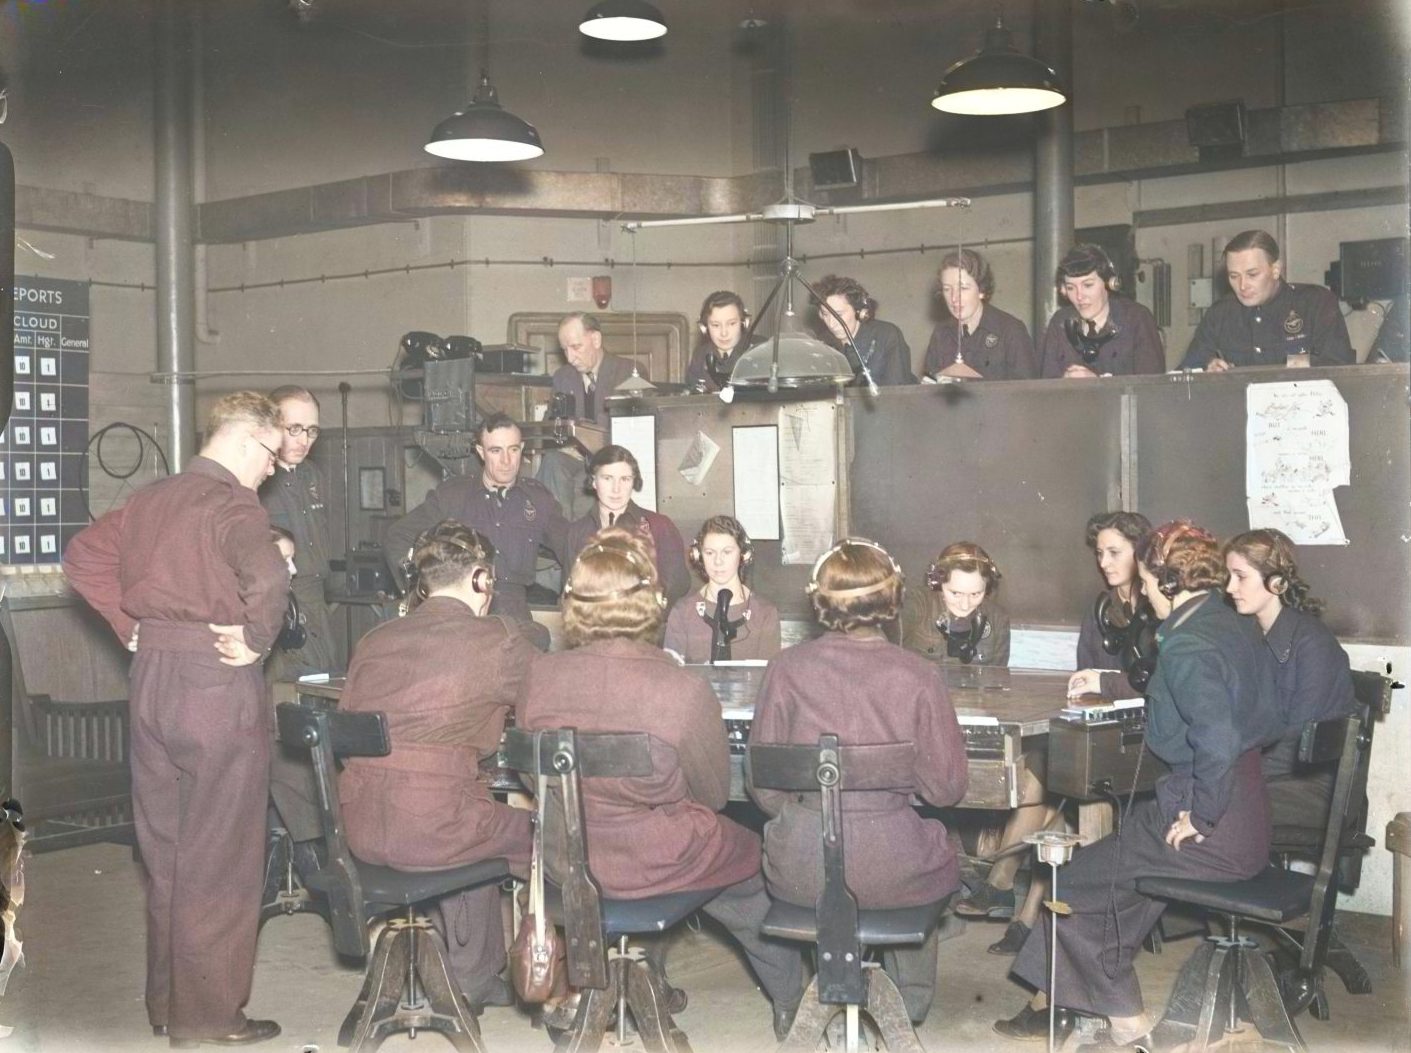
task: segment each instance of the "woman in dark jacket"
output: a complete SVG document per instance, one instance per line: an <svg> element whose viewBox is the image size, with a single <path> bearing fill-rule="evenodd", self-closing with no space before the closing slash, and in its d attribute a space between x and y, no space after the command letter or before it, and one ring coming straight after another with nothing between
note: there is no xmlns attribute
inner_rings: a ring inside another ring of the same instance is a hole
<svg viewBox="0 0 1411 1053"><path fill-rule="evenodd" d="M1291 540L1276 529L1259 529L1239 535L1225 545L1225 563L1230 577L1225 589L1238 613L1254 617L1276 662L1275 674L1285 729L1280 741L1265 752L1263 761L1274 827L1323 828L1330 808L1335 769L1296 770L1297 743L1305 723L1349 714L1355 705L1348 655L1319 617L1324 604L1310 595L1307 583L1299 576Z"/></svg>
<svg viewBox="0 0 1411 1053"><path fill-rule="evenodd" d="M728 385L735 366L749 346L750 316L741 297L733 291L721 290L708 295L702 305L698 320L699 340L686 369L685 382L691 393L714 393Z"/></svg>
<svg viewBox="0 0 1411 1053"><path fill-rule="evenodd" d="M1002 574L984 549L972 542L959 542L946 546L931 564L927 574L928 591L916 590L906 601L902 615L903 646L944 663L1008 666L1010 654L1010 618L995 597Z"/></svg>
<svg viewBox="0 0 1411 1053"><path fill-rule="evenodd" d="M745 584L753 558L753 546L742 525L733 516L719 515L706 519L688 550L688 563L705 582L701 588L676 601L668 615L664 647L680 655L688 665L711 662L720 596L728 592L725 629L734 631L728 647L731 660L769 660L779 653L781 646L781 625L778 611L773 603Z"/></svg>
<svg viewBox="0 0 1411 1053"><path fill-rule="evenodd" d="M494 549L484 537L451 519L420 535L413 547L416 603L405 617L378 625L357 646L339 704L343 712L385 711L393 749L385 758L350 758L338 781L349 846L359 860L406 870L443 869L503 856L520 876L527 872L530 848L529 813L496 801L479 769L480 760L496 752L507 715L520 703L534 648L511 620L485 614L492 598ZM500 973L506 961L497 884L449 896L440 902L435 921L448 941L451 972L471 1005L510 1004L510 991Z"/></svg>
<svg viewBox="0 0 1411 1053"><path fill-rule="evenodd" d="M819 559L809 589L824 635L785 650L770 663L756 705L750 743L816 744L821 733L837 733L844 745L911 741L915 746L914 792L933 805L947 807L961 800L968 782L964 742L942 678L935 665L886 641L882 627L897 616L903 593L902 573L886 551L868 540L845 539ZM921 817L912 807L910 792L844 793L844 838L847 849L847 883L862 908L917 906L946 899L959 887L958 862L942 822ZM786 902L812 906L821 891L820 803L816 794L800 795L750 788L751 796L772 818L765 828L765 875L771 895ZM933 934L921 948L892 948L883 952L884 967L897 983L913 1022L924 1020L934 996L937 945Z"/></svg>
<svg viewBox="0 0 1411 1053"><path fill-rule="evenodd" d="M759 836L718 814L728 800L730 769L726 733L719 703L707 682L658 647L666 600L640 537L614 528L600 533L579 555L566 583L561 602L567 651L540 656L533 663L520 725L531 729L573 727L582 732L645 732L652 737L653 772L648 777L582 780L591 873L606 898L638 899L691 890L722 889L702 910L722 923L741 947L774 1006L776 1031L785 1031L802 994L802 957L794 947L765 940L758 931L770 904L760 873ZM551 807L545 832L554 872L561 815Z"/></svg>
<svg viewBox="0 0 1411 1053"><path fill-rule="evenodd" d="M1109 1042L1118 1046L1142 1040L1151 1029L1132 960L1167 905L1135 891L1139 877L1170 876L1219 882L1244 880L1266 867L1271 830L1259 752L1283 732L1271 659L1254 625L1233 612L1219 597L1225 570L1215 538L1186 521L1158 527L1144 540L1138 553L1144 591L1163 624L1158 633L1159 657L1148 691L1146 747L1172 769L1158 780L1155 798L1136 802L1122 823L1121 831L1077 852L1063 871L1061 893L1072 912L1058 922L1056 1002L1061 1011L1060 1029L1071 1028L1072 1012L1107 1017ZM1013 974L1041 992L1012 1019L996 1021L996 1031L1014 1038L1046 1033L1049 947L1046 926L1033 929L1014 963Z"/></svg>
<svg viewBox="0 0 1411 1053"><path fill-rule="evenodd" d="M852 361L853 356L847 344L850 336L858 355L877 385L888 386L917 384L912 368L910 348L900 330L892 323L876 319L877 303L855 279L828 274L813 287L823 302L819 307L819 317L834 344ZM859 369L857 362L852 362L854 369Z"/></svg>
<svg viewBox="0 0 1411 1053"><path fill-rule="evenodd" d="M643 483L640 467L634 455L623 446L607 445L598 450L587 462L584 492L595 498L594 508L568 526L566 546L576 556L599 530L614 526L641 535L649 542L651 555L668 600L674 602L690 589L690 576L686 563L685 545L673 521L665 515L640 508L632 499L632 495L642 489Z"/></svg>
<svg viewBox="0 0 1411 1053"><path fill-rule="evenodd" d="M1135 551L1152 526L1147 518L1139 513L1120 511L1096 514L1087 522L1086 539L1107 585L1084 615L1077 643L1076 671L1069 681L1069 695L1099 694L1110 700L1141 697L1155 665L1154 637L1156 620L1143 595Z"/></svg>

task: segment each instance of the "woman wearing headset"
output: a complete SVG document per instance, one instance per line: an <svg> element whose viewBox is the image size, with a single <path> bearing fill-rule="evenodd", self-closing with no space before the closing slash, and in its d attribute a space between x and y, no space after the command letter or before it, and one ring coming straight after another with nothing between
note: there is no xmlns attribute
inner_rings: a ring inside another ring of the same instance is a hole
<svg viewBox="0 0 1411 1053"><path fill-rule="evenodd" d="M1270 837L1269 807L1260 764L1261 748L1277 739L1283 730L1271 660L1255 626L1221 602L1224 568L1218 543L1205 531L1181 520L1153 530L1137 550L1144 593L1162 622L1158 635L1160 652L1148 692L1146 746L1172 769L1158 780L1155 798L1137 801L1121 824L1121 831L1078 851L1063 873L1062 897L1071 910L1058 925L1056 999L1063 1033L1071 1029L1074 1013L1108 1018L1106 1040L1113 1045L1149 1044L1150 1022L1132 961L1167 905L1135 890L1139 877L1170 876L1225 883L1249 878L1267 866ZM1040 992L1013 1019L996 1021L996 1031L1020 1039L1047 1033L1048 934L1044 925L1033 928L1016 960L1012 973Z"/></svg>
<svg viewBox="0 0 1411 1053"><path fill-rule="evenodd" d="M1115 267L1101 246L1085 244L1070 249L1058 266L1055 280L1059 297L1068 302L1052 316L1040 345L1041 373L1044 378L1088 379L1106 375L1151 374L1165 372L1165 353L1152 312L1129 298L1113 295L1121 284Z"/></svg>
<svg viewBox="0 0 1411 1053"><path fill-rule="evenodd" d="M989 262L973 250L962 249L944 256L937 277L937 291L951 316L934 328L925 356L923 370L925 376L991 380L1032 379L1039 375L1030 333L1022 321L993 306L994 278Z"/></svg>
<svg viewBox="0 0 1411 1053"><path fill-rule="evenodd" d="M918 383L912 369L910 349L900 330L891 323L875 318L878 304L855 279L828 274L813 287L822 302L819 306L819 317L834 344L851 360L853 356L847 346L849 337L876 384L880 386L895 386Z"/></svg>
<svg viewBox="0 0 1411 1053"><path fill-rule="evenodd" d="M686 370L685 383L691 393L715 393L729 383L734 367L749 345L750 316L741 297L733 291L722 290L709 294L703 303L698 318L699 339Z"/></svg>
<svg viewBox="0 0 1411 1053"><path fill-rule="evenodd" d="M720 515L707 518L687 552L688 562L704 582L700 589L676 601L668 615L664 647L681 655L689 665L713 661L712 646L725 648L730 660L770 660L779 653L781 645L780 618L776 606L743 583L753 559L753 546L742 525L732 516Z"/></svg>
<svg viewBox="0 0 1411 1053"><path fill-rule="evenodd" d="M567 651L540 656L532 665L520 724L531 729L573 727L580 732L644 732L652 737L653 774L643 778L585 779L582 788L592 875L605 897L636 899L694 890L723 889L703 910L725 926L744 952L773 1005L776 1031L785 1031L802 994L802 957L795 948L763 939L758 931L770 904L760 873L759 836L716 813L728 802L730 763L720 705L708 683L658 647L666 601L640 537L614 528L601 532L580 554L570 573L561 600ZM555 872L554 815L547 827L550 872Z"/></svg>
<svg viewBox="0 0 1411 1053"><path fill-rule="evenodd" d="M670 518L641 508L632 500L632 495L642 489L643 482L638 462L630 451L620 445L607 445L598 450L587 462L584 492L595 498L594 508L567 527L567 550L576 554L584 548L595 534L605 528L614 526L643 536L649 543L651 553L668 599L673 602L690 589L690 576L686 563L685 547L679 532Z"/></svg>
<svg viewBox="0 0 1411 1053"><path fill-rule="evenodd" d="M808 589L820 624L828 631L820 637L784 650L768 667L756 706L749 742L817 745L820 734L836 733L844 745L910 741L915 747L914 792L938 808L956 804L965 793L967 773L963 738L943 680L935 665L886 641L883 627L896 618L904 596L902 571L883 548L864 539L844 539L816 563ZM923 818L912 808L910 792L854 794L843 810L848 886L864 909L916 906L947 899L959 888L958 861L940 820ZM765 829L765 875L772 896L788 902L812 907L822 889L818 797L750 788L750 794L771 818ZM898 985L913 1023L924 1019L935 995L936 943L934 930L923 947L885 949L883 966Z"/></svg>
<svg viewBox="0 0 1411 1053"><path fill-rule="evenodd" d="M994 597L1002 575L983 548L971 542L957 542L944 548L927 570L928 591L909 598L902 615L903 646L946 663L1008 666L1010 651L1010 618Z"/></svg>
<svg viewBox="0 0 1411 1053"><path fill-rule="evenodd" d="M1109 699L1141 697L1154 669L1156 620L1143 595L1135 551L1152 526L1147 518L1139 513L1120 511L1096 514L1088 521L1086 532L1087 546L1095 552L1098 568L1107 585L1083 617L1077 647L1077 670L1069 680L1069 697L1097 693Z"/></svg>
<svg viewBox="0 0 1411 1053"><path fill-rule="evenodd" d="M1275 529L1259 529L1238 535L1225 545L1224 556L1229 578L1226 590L1237 612L1255 619L1276 662L1275 674L1286 732L1279 742L1264 753L1263 765L1269 793L1273 826L1324 828L1330 807L1335 769L1296 770L1297 745L1304 723L1349 714L1355 704L1348 656L1330 630L1319 619L1324 604L1310 595L1308 584L1299 575L1290 538Z"/></svg>
<svg viewBox="0 0 1411 1053"><path fill-rule="evenodd" d="M503 856L520 876L527 872L530 849L530 813L497 802L479 775L479 760L496 752L507 714L519 705L535 649L511 620L486 614L493 594L493 547L483 536L454 520L446 520L416 538L411 558L415 573L412 608L405 617L376 626L357 643L339 705L344 712L385 711L393 747L388 757L350 757L338 781L350 850L365 862L411 870L448 868ZM502 972L506 962L498 885L492 885L449 896L440 902L433 918L448 945L451 974L472 1007L512 1004L511 992Z"/></svg>
<svg viewBox="0 0 1411 1053"><path fill-rule="evenodd" d="M1151 529L1149 521L1137 512L1098 513L1088 521L1086 535L1088 547L1093 550L1107 586L1083 617L1077 648L1077 670L1069 680L1069 696L1097 693L1110 699L1138 697L1145 688L1155 664L1155 633L1157 620L1143 598L1134 549ZM992 868L986 882L973 898L957 905L957 913L995 915L1011 908L1014 875L1023 857L1018 853L1002 855ZM1039 918L1047 884L1042 875L1035 874L1026 899L1008 926L1002 939L988 948L994 954L1016 954ZM1004 832L1000 853L1019 845L1026 835L1050 825L1056 816L1045 804L1015 810Z"/></svg>

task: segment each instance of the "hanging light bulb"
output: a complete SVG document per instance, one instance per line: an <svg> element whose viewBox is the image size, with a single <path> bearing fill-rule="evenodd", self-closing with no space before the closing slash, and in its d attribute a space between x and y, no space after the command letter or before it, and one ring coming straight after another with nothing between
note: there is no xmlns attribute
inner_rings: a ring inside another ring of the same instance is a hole
<svg viewBox="0 0 1411 1053"><path fill-rule="evenodd" d="M954 64L944 73L932 103L933 107L944 112L967 115L998 115L1028 113L1056 107L1067 101L1055 71L1034 57L1021 53L1013 46L1011 33L1005 26L1001 15L987 32L984 47L974 55Z"/></svg>
<svg viewBox="0 0 1411 1053"><path fill-rule="evenodd" d="M472 101L436 126L424 148L428 153L449 159L482 162L502 162L526 160L542 156L544 149L537 130L527 122L502 107L486 72L482 71L480 85Z"/></svg>
<svg viewBox="0 0 1411 1053"><path fill-rule="evenodd" d="M646 0L604 0L588 10L579 26L580 33L596 39L623 42L637 42L659 38L669 31L661 12Z"/></svg>

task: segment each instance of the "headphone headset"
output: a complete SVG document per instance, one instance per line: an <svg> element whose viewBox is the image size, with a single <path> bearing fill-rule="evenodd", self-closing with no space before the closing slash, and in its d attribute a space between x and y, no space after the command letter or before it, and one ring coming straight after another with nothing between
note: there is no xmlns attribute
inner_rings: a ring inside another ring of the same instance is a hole
<svg viewBox="0 0 1411 1053"><path fill-rule="evenodd" d="M1179 569L1163 564L1157 576L1158 591L1166 598L1173 600L1182 590L1182 584Z"/></svg>
<svg viewBox="0 0 1411 1053"><path fill-rule="evenodd" d="M892 583L903 577L900 565L879 543L863 538L851 537L842 539L818 558L812 568L806 594L811 597L821 596L830 599L850 599L873 594L891 587ZM890 568L888 575L880 581L868 586L830 590L821 588L818 578L821 568L827 560L850 545L869 548L878 552L887 558Z"/></svg>
<svg viewBox="0 0 1411 1053"><path fill-rule="evenodd" d="M748 310L741 310L741 328L742 336L749 333L752 316ZM708 323L705 319L698 321L698 328L702 336L709 336ZM704 312L706 319L713 311L722 307L737 306L733 303L724 303L713 306L709 312Z"/></svg>
<svg viewBox="0 0 1411 1053"><path fill-rule="evenodd" d="M740 527L738 533L726 530L710 530L709 533L721 533L735 540L740 549L740 567L741 573L753 564L754 556L753 544L747 533ZM689 545L687 552L688 565L700 575L706 576L702 547L707 532L704 525Z"/></svg>
<svg viewBox="0 0 1411 1053"><path fill-rule="evenodd" d="M1289 581L1282 572L1271 572L1263 575L1263 583L1266 590L1278 596L1283 596L1289 589Z"/></svg>
<svg viewBox="0 0 1411 1053"><path fill-rule="evenodd" d="M424 545L438 542L450 545L467 553L476 561L483 561L486 557L485 550L467 543L456 537L437 533L433 530L420 536L413 545L412 552ZM482 564L472 568L470 581L473 593L480 595L488 595L493 591L495 580L493 569ZM421 579L420 570L415 561L410 558L403 563L403 570L409 584L421 600L428 599L429 591Z"/></svg>
<svg viewBox="0 0 1411 1053"><path fill-rule="evenodd" d="M998 586L1002 576L997 566L989 557L969 554L949 559L974 562L986 583L986 597ZM929 565L926 576L926 582L931 591L940 591L943 587L954 567L942 568L942 560L938 558Z"/></svg>
<svg viewBox="0 0 1411 1053"><path fill-rule="evenodd" d="M624 599L644 588L652 587L652 567L643 565L642 557L630 549L619 545L609 546L595 541L579 553L580 560L586 555L611 553L622 556L638 574L637 581L629 586L600 593L586 593L575 590L571 581L565 581L562 587L563 596L582 603L612 602ZM655 598L659 607L666 608L668 598L659 587L655 589Z"/></svg>
<svg viewBox="0 0 1411 1053"><path fill-rule="evenodd" d="M281 628L274 645L275 649L287 651L301 650L307 644L307 633L305 621L294 593L290 590Z"/></svg>

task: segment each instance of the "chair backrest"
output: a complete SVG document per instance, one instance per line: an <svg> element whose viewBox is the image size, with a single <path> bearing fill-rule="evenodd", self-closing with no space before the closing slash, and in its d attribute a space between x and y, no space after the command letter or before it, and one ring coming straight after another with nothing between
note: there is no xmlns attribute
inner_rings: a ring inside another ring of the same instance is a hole
<svg viewBox="0 0 1411 1053"><path fill-rule="evenodd" d="M816 745L750 744L747 753L748 777L755 787L793 792L820 792L822 808L821 829L823 866L823 890L816 903L819 999L826 1004L866 1002L866 990L862 975L857 902L846 883L841 792L850 791L909 790L914 788L915 747L911 742L841 746L837 734L823 734Z"/></svg>
<svg viewBox="0 0 1411 1053"><path fill-rule="evenodd" d="M285 745L309 750L315 778L323 834L326 845L327 861L318 874L328 900L335 947L340 954L357 958L366 957L369 950L365 902L356 864L347 844L337 786L336 761L345 757L389 755L391 747L385 714L378 712L342 712L331 708L287 702L277 706L278 736Z"/></svg>
<svg viewBox="0 0 1411 1053"><path fill-rule="evenodd" d="M507 766L519 772L558 779L562 801L566 847L566 869L562 889L569 983L575 987L600 989L607 986L607 966L600 892L587 865L586 822L581 793L581 777L641 778L653 774L650 738L646 733L578 733L574 727L534 730L515 727L506 729L503 750Z"/></svg>
<svg viewBox="0 0 1411 1053"><path fill-rule="evenodd" d="M1304 939L1299 967L1306 972L1314 970L1325 959L1340 883L1339 859L1356 841L1360 850L1362 831L1349 828L1349 818L1365 796L1375 719L1385 713L1390 698L1391 682L1377 674L1354 673L1355 706L1352 715L1308 724L1300 737L1299 759L1305 763L1318 763L1336 759L1337 767L1331 804L1309 906L1308 937Z"/></svg>

